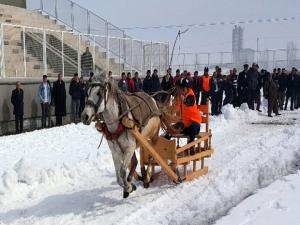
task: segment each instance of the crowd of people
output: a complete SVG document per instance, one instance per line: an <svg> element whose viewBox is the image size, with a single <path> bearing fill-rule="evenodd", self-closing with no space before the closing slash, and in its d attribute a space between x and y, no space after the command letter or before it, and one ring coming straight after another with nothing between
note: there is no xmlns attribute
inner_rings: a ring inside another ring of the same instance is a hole
<svg viewBox="0 0 300 225"><path fill-rule="evenodd" d="M249 108L253 110L261 111L261 93L269 102L268 116L272 117L272 110L276 115L280 115L279 110L287 110L288 102L290 102L290 111L300 107L300 76L298 70L293 67L290 73L284 68L280 68L274 69L272 73L263 69L259 70L259 66L254 62L251 67L245 63L243 70L238 74L236 68L232 68L227 75L222 74L222 69L216 66L214 71L210 74L209 68L205 66L203 75L199 75L198 70L192 74L186 70L182 72L177 68L176 74L172 77L172 70L168 69L166 75L160 80L158 75L158 71L154 69L152 75L150 70L147 71L146 76L142 82L137 71L132 79L130 71L126 74L122 73L120 81L118 83L119 88L123 91L134 92L143 91L149 94L162 90L167 91L173 88L179 80L185 79L189 80L189 84L195 95L197 104L206 104L208 97L211 102L211 115L219 115L222 111L222 105L231 104L235 107L239 107L242 103L247 103Z"/></svg>
<svg viewBox="0 0 300 225"><path fill-rule="evenodd" d="M272 118L272 111L276 115L280 115L279 110L287 110L288 102L291 110L300 108L300 76L298 71L295 67L289 72L284 68L277 68L270 72L264 69L260 70L258 65L253 63L251 67L247 64L243 65L244 69L238 74L237 69L233 68L227 75L222 74L222 69L216 65L214 72L210 73L209 68L205 67L202 76L197 70L193 73L177 69L174 77L170 68L167 71L165 76L160 79L157 69L147 71L143 80L139 77L139 73L135 72L133 78L130 72L127 73L123 72L118 83L119 89L125 92L138 92L142 91L151 94L161 90L168 91L176 86L180 86L184 80L185 86L192 90L195 97L196 104L206 104L207 99L210 99L211 105L211 115L218 115L222 113L222 108L224 105L231 104L235 107L239 107L244 103L248 104L249 109L261 111L261 93L268 101L268 116ZM62 119L66 114L66 87L61 75L59 73L57 81L51 85L45 74L38 90L38 96L40 101L42 114L42 128L51 127L50 110L51 105L55 107L56 126L62 125ZM69 94L71 97L71 118L72 122L76 122L80 121L80 116L85 106L88 83L92 81L94 74L90 71L90 79L86 81L75 73L71 81L69 89ZM16 82L16 88L12 91L11 100L14 107L14 111L16 127L16 133L21 133L23 130L23 116L24 112L23 105L24 92L21 88L20 82ZM111 70L108 75L112 77Z"/></svg>
<svg viewBox="0 0 300 225"><path fill-rule="evenodd" d="M66 101L67 95L65 83L62 78L62 74L58 74L57 80L52 85L48 79L47 75L43 75L42 81L38 88L38 92L37 95L40 103L42 115L41 124L41 128L51 127L51 105L55 108L54 112L56 119L56 126L61 126L63 123L63 117L66 116ZM84 108L87 95L87 82L91 82L92 77L95 75L91 71L90 75L90 79L86 82L83 78L79 78L78 73L75 73L70 83L69 90L69 94L71 98L71 121L75 123L80 122L80 116ZM12 92L11 98L11 102L13 106L13 113L15 117L15 129L16 133L22 133L23 131L24 100L24 92L21 87L21 83L16 81L16 88Z"/></svg>

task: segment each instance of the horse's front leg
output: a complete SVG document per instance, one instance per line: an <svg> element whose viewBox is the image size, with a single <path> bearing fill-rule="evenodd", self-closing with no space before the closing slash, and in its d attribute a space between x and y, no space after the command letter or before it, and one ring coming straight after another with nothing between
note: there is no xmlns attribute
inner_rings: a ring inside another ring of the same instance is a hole
<svg viewBox="0 0 300 225"><path fill-rule="evenodd" d="M122 187L124 187L124 183L120 173L122 165L122 153L118 146L113 144L112 142L109 142L110 147L114 164L116 175L117 183Z"/></svg>
<svg viewBox="0 0 300 225"><path fill-rule="evenodd" d="M131 179L128 180L126 176L126 172L129 165L132 159L135 149L134 147L129 147L124 151L123 158L123 165L122 163L120 174L123 180L124 186L123 198L127 198L131 192L136 190L136 186L135 185L131 183ZM130 174L129 175L130 177Z"/></svg>
<svg viewBox="0 0 300 225"><path fill-rule="evenodd" d="M133 175L135 179L139 181L143 181L143 177L141 177L137 172L136 174L136 170L138 163L138 161L135 153L134 151L132 158L131 157L130 169L129 174L127 178L128 183L129 182L132 182Z"/></svg>

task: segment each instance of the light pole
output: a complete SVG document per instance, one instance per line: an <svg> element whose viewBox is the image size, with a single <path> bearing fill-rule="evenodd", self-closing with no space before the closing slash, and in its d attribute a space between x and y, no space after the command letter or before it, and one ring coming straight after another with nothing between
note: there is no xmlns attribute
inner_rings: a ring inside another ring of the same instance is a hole
<svg viewBox="0 0 300 225"><path fill-rule="evenodd" d="M173 45L171 57L169 65L169 69L171 67L174 53L174 48L175 50L176 43L178 39L178 37L179 37L183 34L187 32L189 29L185 29L187 30L181 31L179 30L176 37Z"/></svg>

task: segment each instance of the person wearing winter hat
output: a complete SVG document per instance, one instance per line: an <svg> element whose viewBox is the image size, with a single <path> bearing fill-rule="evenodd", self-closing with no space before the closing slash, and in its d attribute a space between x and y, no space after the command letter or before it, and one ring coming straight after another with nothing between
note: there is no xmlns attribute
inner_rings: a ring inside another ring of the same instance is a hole
<svg viewBox="0 0 300 225"><path fill-rule="evenodd" d="M196 98L191 86L189 79L185 78L181 79L180 86L179 84L180 93L178 97L177 98L177 107L178 111L183 123L184 127L183 132L184 134L189 136L189 138L188 142L192 142L200 131L200 124L202 120L200 112L197 107ZM195 154L194 148L190 149L190 153L191 155Z"/></svg>

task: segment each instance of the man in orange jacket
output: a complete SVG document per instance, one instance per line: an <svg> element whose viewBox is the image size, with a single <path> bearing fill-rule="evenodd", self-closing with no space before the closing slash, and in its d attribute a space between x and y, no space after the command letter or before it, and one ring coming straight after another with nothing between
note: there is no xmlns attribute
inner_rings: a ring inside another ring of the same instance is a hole
<svg viewBox="0 0 300 225"><path fill-rule="evenodd" d="M204 69L204 73L202 77L201 78L201 88L202 92L201 99L201 105L205 105L208 98L209 98L210 94L210 82L211 78L208 73L209 71L208 67L205 67Z"/></svg>
<svg viewBox="0 0 300 225"><path fill-rule="evenodd" d="M180 114L182 121L184 125L183 133L189 136L189 141L187 142L192 142L200 131L200 124L202 120L200 112L197 107L196 98L194 93L191 87L191 82L186 78L181 80L179 85L180 89L180 93L178 97L178 99L177 108ZM189 151L191 155L195 154L194 148Z"/></svg>

